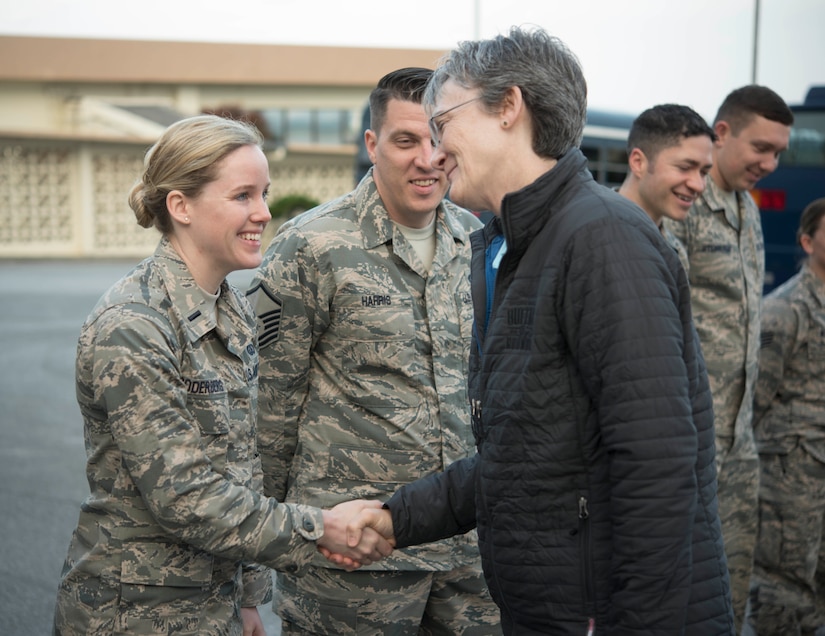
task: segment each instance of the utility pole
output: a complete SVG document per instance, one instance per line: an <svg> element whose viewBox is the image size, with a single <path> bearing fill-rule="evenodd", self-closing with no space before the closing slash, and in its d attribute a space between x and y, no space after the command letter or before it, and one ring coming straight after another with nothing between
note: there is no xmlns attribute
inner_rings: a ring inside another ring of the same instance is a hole
<svg viewBox="0 0 825 636"><path fill-rule="evenodd" d="M760 13L760 0L755 0L754 28L753 37L752 69L751 83L756 85L757 79L758 48Z"/></svg>

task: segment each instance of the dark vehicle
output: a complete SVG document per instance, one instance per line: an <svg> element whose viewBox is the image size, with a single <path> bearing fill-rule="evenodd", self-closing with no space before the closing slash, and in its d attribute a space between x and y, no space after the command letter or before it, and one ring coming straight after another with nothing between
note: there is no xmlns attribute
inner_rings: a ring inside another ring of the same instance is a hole
<svg viewBox="0 0 825 636"><path fill-rule="evenodd" d="M580 147L583 154L587 157L589 169L596 181L609 187L619 187L624 180L628 169L627 160L627 140L630 128L637 115L594 109L588 109L584 134Z"/></svg>
<svg viewBox="0 0 825 636"><path fill-rule="evenodd" d="M760 209L763 232L765 240L766 268L764 292L768 292L795 274L804 255L796 240L796 234L802 210L812 201L825 196L825 86L814 86L809 89L803 104L791 106L795 120L791 132L788 150L782 154L779 165L775 172L761 180L751 193Z"/></svg>

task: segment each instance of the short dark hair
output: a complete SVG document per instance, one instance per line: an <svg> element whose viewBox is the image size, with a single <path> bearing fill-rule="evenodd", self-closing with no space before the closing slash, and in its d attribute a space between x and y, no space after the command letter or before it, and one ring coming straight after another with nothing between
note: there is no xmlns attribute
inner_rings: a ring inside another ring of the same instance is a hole
<svg viewBox="0 0 825 636"><path fill-rule="evenodd" d="M679 144L683 138L688 138L698 136L708 136L712 142L718 139L714 131L700 115L690 107L676 104L661 104L648 109L641 113L633 122L629 132L627 149L629 155L634 148L639 148L651 162L661 150Z"/></svg>
<svg viewBox="0 0 825 636"><path fill-rule="evenodd" d="M393 99L421 104L427 83L434 72L430 69L419 67L407 67L390 72L383 76L371 93L369 98L370 112L370 128L377 133L383 124L386 114L388 102Z"/></svg>
<svg viewBox="0 0 825 636"><path fill-rule="evenodd" d="M819 198L808 204L801 214L800 221L800 225L797 232L797 241L800 242L803 235L813 236L813 235L819 227L822 217L825 216L825 198Z"/></svg>
<svg viewBox="0 0 825 636"><path fill-rule="evenodd" d="M784 100L775 92L767 87L753 84L741 87L731 92L725 99L719 109L714 121L714 125L721 121L727 122L734 135L738 135L741 130L748 125L754 116L760 116L764 118L790 127L794 121L794 115Z"/></svg>

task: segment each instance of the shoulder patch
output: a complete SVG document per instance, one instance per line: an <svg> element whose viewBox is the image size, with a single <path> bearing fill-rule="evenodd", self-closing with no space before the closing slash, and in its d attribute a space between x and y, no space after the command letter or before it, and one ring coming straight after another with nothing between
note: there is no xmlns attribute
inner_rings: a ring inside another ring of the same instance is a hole
<svg viewBox="0 0 825 636"><path fill-rule="evenodd" d="M262 282L247 290L246 295L255 311L257 320L258 344L260 348L278 340L280 332L280 326L283 302L270 291Z"/></svg>

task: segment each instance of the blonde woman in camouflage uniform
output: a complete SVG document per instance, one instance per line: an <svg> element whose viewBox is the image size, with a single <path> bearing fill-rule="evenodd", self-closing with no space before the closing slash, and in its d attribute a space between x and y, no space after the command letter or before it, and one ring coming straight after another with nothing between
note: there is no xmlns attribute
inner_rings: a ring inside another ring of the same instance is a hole
<svg viewBox="0 0 825 636"><path fill-rule="evenodd" d="M759 375L754 403L754 429L760 456L759 529L748 614L748 627L761 636L825 634L825 568L822 561L822 536L825 513L825 220L825 201L824 197L813 202L802 213L798 235L799 243L808 256L799 273L765 298L762 319L762 346L759 359Z"/></svg>
<svg viewBox="0 0 825 636"><path fill-rule="evenodd" d="M759 180L777 169L779 154L787 148L793 116L785 102L772 90L763 86L749 85L731 92L720 107L713 125L717 138L714 143L713 161L704 192L693 205L683 223L665 219L665 225L686 248L693 315L707 366L713 400L718 476L719 511L730 573L734 612L738 633L743 621L753 563L757 526L758 459L752 428L753 393L757 375L760 331L760 307L764 278L764 242L758 208L749 192Z"/></svg>
<svg viewBox="0 0 825 636"><path fill-rule="evenodd" d="M270 571L252 562L295 571L306 565L319 546L345 550L344 524L355 510L322 511L305 506L285 505L261 496L261 470L256 448L257 366L255 319L243 295L224 280L228 273L260 264L260 236L270 216L266 203L269 175L259 133L250 126L213 116L200 116L173 124L147 154L142 178L128 197L140 226L155 226L163 235L157 250L105 294L81 328L76 369L77 396L84 422L90 495L83 504L65 562L56 605L54 631L60 636L93 634L264 635L256 607L271 596ZM365 564L391 550L376 534L362 549L349 553L352 559Z"/></svg>
<svg viewBox="0 0 825 636"><path fill-rule="evenodd" d="M481 225L475 216L443 199L448 187L444 171L431 168L432 142L421 98L432 71L408 67L382 77L370 98L371 127L364 136L373 166L353 192L305 213L283 226L270 245L250 293L260 321L261 391L259 434L266 494L284 500L326 507L355 497L386 498L401 485L437 471L474 451L466 384L472 317L469 280L470 232ZM500 633L498 611L484 584L475 532L434 544L401 551L367 571L344 573L319 556L303 577L277 574L274 606L282 620L283 634L439 634L488 635Z"/></svg>

